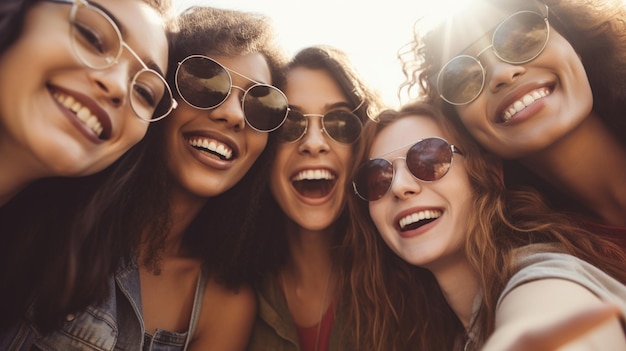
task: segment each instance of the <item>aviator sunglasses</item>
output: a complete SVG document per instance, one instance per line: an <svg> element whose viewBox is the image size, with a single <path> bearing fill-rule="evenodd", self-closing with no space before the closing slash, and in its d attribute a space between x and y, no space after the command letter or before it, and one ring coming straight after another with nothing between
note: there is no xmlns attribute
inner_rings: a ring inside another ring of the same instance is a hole
<svg viewBox="0 0 626 351"><path fill-rule="evenodd" d="M540 55L546 46L549 36L548 5L541 4L545 7L545 14L541 14L534 11L525 10L514 13L501 22L493 32L492 43L478 53L475 57L467 55L460 55L453 58L444 65L439 72L437 79L437 88L442 99L453 105L463 105L474 101L481 93L485 84L486 70L480 62L479 57L490 49L492 49L496 57L502 61L516 65L530 62Z"/></svg>
<svg viewBox="0 0 626 351"><path fill-rule="evenodd" d="M393 161L397 159L404 159L407 167L414 178L426 182L432 182L440 179L446 175L450 168L453 158L453 153L463 154L454 146L450 144L444 139L437 137L429 137L410 145L405 157L399 157L391 161L383 158L378 158L370 159L361 166L357 172L352 183L356 194L365 201L375 201L383 197L389 190L392 184L395 172L393 165ZM407 145L386 154L390 154L407 147Z"/></svg>
<svg viewBox="0 0 626 351"><path fill-rule="evenodd" d="M91 69L103 70L116 65L125 49L139 62L142 68L135 74L130 82L129 97L130 105L136 116L145 121L152 122L159 120L167 116L176 106L171 90L162 75L153 69L149 68L132 48L124 41L120 30L114 21L103 10L84 0L46 0L54 3L72 5L69 17L71 45L74 54L82 64Z"/></svg>
<svg viewBox="0 0 626 351"><path fill-rule="evenodd" d="M277 132L280 140L284 142L296 142L306 135L308 128L308 117L320 117L322 125L322 132L324 132L332 139L338 142L346 144L351 144L358 140L360 136L362 128L362 124L360 118L353 113L361 107L362 103L352 111L342 110L335 110L322 114L304 114L295 110L289 109L287 117L284 123Z"/></svg>
<svg viewBox="0 0 626 351"><path fill-rule="evenodd" d="M203 110L216 108L226 101L233 88L240 90L244 93L241 103L247 125L258 131L270 132L281 126L285 120L288 110L288 104L287 99L283 92L276 87L258 82L241 74L227 68L211 58L201 55L191 55L182 60L178 65L175 77L176 89L183 100L192 107ZM231 73L250 81L254 84L246 89L232 83Z"/></svg>

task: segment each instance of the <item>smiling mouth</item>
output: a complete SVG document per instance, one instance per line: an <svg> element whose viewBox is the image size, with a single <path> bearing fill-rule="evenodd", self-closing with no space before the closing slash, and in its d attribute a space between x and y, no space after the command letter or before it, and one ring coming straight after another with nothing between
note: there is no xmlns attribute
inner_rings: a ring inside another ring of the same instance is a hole
<svg viewBox="0 0 626 351"><path fill-rule="evenodd" d="M294 175L291 179L292 184L295 190L301 195L308 198L322 198L328 195L332 190L336 183L336 176L327 169L314 169L310 170L303 170Z"/></svg>
<svg viewBox="0 0 626 351"><path fill-rule="evenodd" d="M97 136L101 139L106 139L109 137L103 134L104 129L101 122L95 114L93 114L91 110L73 97L62 93L58 91L54 91L52 94L55 100L75 114L79 120Z"/></svg>
<svg viewBox="0 0 626 351"><path fill-rule="evenodd" d="M547 87L543 87L529 92L520 99L511 104L508 108L505 109L501 117L501 123L507 122L513 118L517 114L536 101L542 98L549 96L551 93L551 88Z"/></svg>
<svg viewBox="0 0 626 351"><path fill-rule="evenodd" d="M413 213L412 213L400 219L398 223L400 230L404 232L405 231L413 230L421 227L427 224L432 222L440 217L444 213L440 210L425 210Z"/></svg>
<svg viewBox="0 0 626 351"><path fill-rule="evenodd" d="M187 142L195 149L200 151L205 154L216 157L221 160L232 160L234 153L232 148L228 145L217 140L205 137L199 136L187 137Z"/></svg>

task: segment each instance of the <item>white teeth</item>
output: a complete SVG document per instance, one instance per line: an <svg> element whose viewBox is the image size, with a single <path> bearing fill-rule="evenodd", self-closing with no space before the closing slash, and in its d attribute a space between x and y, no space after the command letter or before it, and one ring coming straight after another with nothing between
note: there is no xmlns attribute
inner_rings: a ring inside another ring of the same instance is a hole
<svg viewBox="0 0 626 351"><path fill-rule="evenodd" d="M82 105L79 101L75 100L72 96L65 95L58 92L54 92L53 95L54 98L65 107L74 112L79 119L98 136L102 135L103 128L99 120L87 107Z"/></svg>
<svg viewBox="0 0 626 351"><path fill-rule="evenodd" d="M330 180L335 179L335 176L329 171L325 169L318 169L316 170L304 170L295 175L291 180L293 181L310 180L317 180L321 179Z"/></svg>
<svg viewBox="0 0 626 351"><path fill-rule="evenodd" d="M508 121L516 114L539 99L550 95L550 90L544 87L533 91L525 95L519 100L516 101L508 107L505 111L503 115L503 121L506 122Z"/></svg>
<svg viewBox="0 0 626 351"><path fill-rule="evenodd" d="M442 215L442 211L438 210L423 210L425 211L420 211L416 213L413 213L402 218L399 222L400 228L403 229L407 226L422 220L429 219L434 219L439 217Z"/></svg>
<svg viewBox="0 0 626 351"><path fill-rule="evenodd" d="M224 144L220 143L215 140L211 140L203 138L196 137L187 140L193 147L202 148L221 155L225 159L231 159L233 152L231 148Z"/></svg>

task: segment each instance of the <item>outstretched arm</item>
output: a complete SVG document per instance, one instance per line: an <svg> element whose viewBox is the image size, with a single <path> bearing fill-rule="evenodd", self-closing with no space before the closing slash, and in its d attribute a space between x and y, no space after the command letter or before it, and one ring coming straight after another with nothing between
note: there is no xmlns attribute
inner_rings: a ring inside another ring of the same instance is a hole
<svg viewBox="0 0 626 351"><path fill-rule="evenodd" d="M626 337L620 323L620 312L617 307L601 300L595 295L580 285L566 280L556 279L545 279L524 284L514 289L503 299L496 316L496 329L481 351L512 351L531 350L542 351L565 350L626 350Z"/></svg>

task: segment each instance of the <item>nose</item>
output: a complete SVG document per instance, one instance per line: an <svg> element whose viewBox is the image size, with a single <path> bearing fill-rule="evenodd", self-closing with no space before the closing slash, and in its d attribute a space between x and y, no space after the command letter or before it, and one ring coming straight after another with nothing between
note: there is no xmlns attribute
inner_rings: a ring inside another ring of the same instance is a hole
<svg viewBox="0 0 626 351"><path fill-rule="evenodd" d="M230 129L237 131L243 130L245 127L245 117L241 100L244 92L236 87L232 87L230 94L222 104L215 108L209 111L209 117L214 121L225 125Z"/></svg>
<svg viewBox="0 0 626 351"><path fill-rule="evenodd" d="M307 129L305 134L299 142L300 142L298 150L302 153L314 156L328 153L329 149L330 149L326 137L322 128L322 122L320 117L316 116L307 116Z"/></svg>
<svg viewBox="0 0 626 351"><path fill-rule="evenodd" d="M404 160L398 159L394 161L394 176L390 187L390 191L396 199L407 199L417 195L421 192L423 184L419 182L416 178L414 178L408 169Z"/></svg>
<svg viewBox="0 0 626 351"><path fill-rule="evenodd" d="M114 106L119 107L124 105L128 96L128 91L131 79L128 66L123 64L116 64L109 68L102 70L90 70L89 75L91 82L96 86L97 92Z"/></svg>
<svg viewBox="0 0 626 351"><path fill-rule="evenodd" d="M492 52L487 55L484 55L481 60L485 66L487 78L487 86L490 91L494 93L498 92L501 89L514 83L519 76L523 75L526 71L525 65L518 65L505 62L496 57Z"/></svg>

